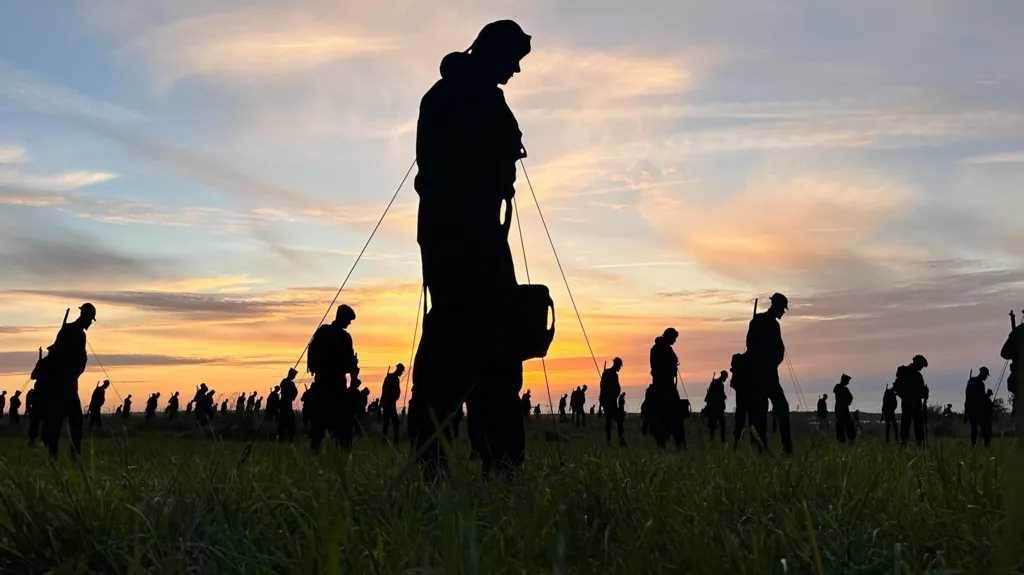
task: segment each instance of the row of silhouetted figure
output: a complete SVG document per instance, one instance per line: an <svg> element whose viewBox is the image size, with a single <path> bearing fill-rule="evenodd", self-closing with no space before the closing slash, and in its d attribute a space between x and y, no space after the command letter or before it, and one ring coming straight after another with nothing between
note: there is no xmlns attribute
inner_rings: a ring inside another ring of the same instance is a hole
<svg viewBox="0 0 1024 575"><path fill-rule="evenodd" d="M357 437L367 435L373 422L387 441L398 444L407 408L398 409L405 366L400 363L386 373L379 396L370 402L370 390L362 385L355 347L349 329L356 316L350 305L340 305L333 322L320 326L309 344L307 366L315 380L300 396L294 368L266 394L266 401L255 391L215 402L215 391L200 383L183 411L201 426L210 425L217 417L257 418L279 442L294 442L299 419L314 451L328 435L343 449ZM789 406L777 369L786 355L779 322L788 310L788 298L776 293L768 310L755 314L748 328L745 351L732 355L729 371L722 371L709 382L700 413L711 439L727 440L726 383L733 391L735 406L732 442L737 447L745 430L758 450L767 450L769 420L786 454L793 451ZM96 307L86 302L77 320L63 325L46 355L39 359L31 375L35 383L24 399L30 443L40 437L55 456L61 429L66 421L75 454L80 450L83 418L86 414L90 428L102 427L109 379L94 387L84 415L78 397L78 377L86 369L85 332L95 319ZM650 350L650 379L640 409L640 431L664 449L671 441L679 448L686 448L686 420L692 416L690 400L679 396L679 361L674 349L680 334L670 327L656 338ZM897 367L894 380L882 393L881 409L886 441L925 443L929 390L922 375L929 361L917 354L908 364ZM590 406L589 415L604 418L605 441L625 446L625 396L618 378L624 361L617 357L601 373L597 403ZM991 441L994 410L993 390L986 385L991 371L983 366L969 378L964 392L964 417L970 424L972 445L981 437L986 446ZM838 442L853 443L861 426L859 412L852 408L851 376L843 374L833 389L834 421L830 422L826 394L818 398L816 413L819 429L826 430L833 426ZM560 397L554 421L584 427L587 421L586 394L589 386L583 385ZM1011 322L1011 331L1001 353L1009 362L1008 391L1016 398L1023 327ZM533 403L530 389L517 396L511 415L521 421L541 415L541 405ZM23 392L19 391L9 398L0 391L0 414L6 413L12 424L20 424ZM451 438L458 438L465 414L463 402L451 413L439 414ZM162 412L169 421L181 416L180 393L176 391L164 403ZM157 418L161 393L150 393L142 411L145 422ZM126 420L132 416L132 394L122 398L113 415ZM479 429L470 410L468 435L471 441ZM947 404L943 416L952 416L952 406Z"/></svg>
<svg viewBox="0 0 1024 575"><path fill-rule="evenodd" d="M470 445L485 473L516 471L525 461L525 421L532 398L523 399L523 362L545 356L554 337L554 304L546 286L519 283L509 240L519 168L525 174L526 147L520 126L501 90L521 69L521 62L531 51L531 38L515 21L501 20L485 25L469 46L441 58L438 79L421 99L416 134L417 241L419 248L425 303L421 335L411 369L411 392L404 424L415 460L428 470L444 470L448 445L465 416ZM777 429L783 452L794 451L789 405L778 372L786 354L780 322L788 309L789 299L776 292L768 309L753 316L747 331L745 349L731 356L729 373L716 377L706 398L707 422L723 437L726 375L735 397L734 444L747 429L758 449L766 450L769 419ZM319 326L308 343L305 365L313 380L302 396L302 418L315 451L329 435L342 449L352 444L368 395L361 383L353 339L348 330L357 315L349 305L339 305L333 322ZM62 326L48 353L35 365L33 406L44 442L55 456L61 428L67 423L74 452L80 451L83 415L78 394L78 380L88 362L85 333L97 316L93 304L82 304L79 318ZM642 430L664 449L670 441L683 448L691 403L679 395L679 361L674 349L680 333L668 327L650 349L650 380L641 407ZM894 414L892 399L900 401L900 441L924 444L927 388L922 374L928 362L920 355L898 369L886 410ZM623 362L617 360L601 374L600 409L605 418L607 441L617 429L621 444L624 397L617 378ZM274 402L279 438L294 436L297 363L280 383ZM376 409L393 437L397 436L400 369L388 374ZM1011 334L1001 352L1010 365L1008 391L1015 395L1024 356L1024 334L1011 318ZM838 436L852 441L857 429L849 409L852 398L842 381L835 392ZM190 404L202 423L215 416L213 392L201 386ZM984 429L984 380L980 373L970 392L971 413ZM586 422L584 385L563 400L579 426ZM248 394L243 412L259 414L258 399ZM571 297L570 285L556 253L555 258ZM125 404L121 415L130 416L130 404ZM21 403L17 393L10 403Z"/></svg>

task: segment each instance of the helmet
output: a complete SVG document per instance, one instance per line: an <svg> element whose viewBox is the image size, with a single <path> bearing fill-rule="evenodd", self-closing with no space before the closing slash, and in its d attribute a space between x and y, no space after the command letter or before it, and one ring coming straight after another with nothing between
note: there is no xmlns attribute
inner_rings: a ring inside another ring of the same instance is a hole
<svg viewBox="0 0 1024 575"><path fill-rule="evenodd" d="M519 59L528 54L531 50L530 43L531 37L525 33L517 23L511 20L499 20L488 24L483 27L469 49L470 52L491 55L509 56Z"/></svg>
<svg viewBox="0 0 1024 575"><path fill-rule="evenodd" d="M983 366L979 368L979 374L985 376L989 375L989 368L986 367L988 366Z"/></svg>
<svg viewBox="0 0 1024 575"><path fill-rule="evenodd" d="M675 328L669 327L664 330L662 337L670 339L676 337L678 337L679 333Z"/></svg>
<svg viewBox="0 0 1024 575"><path fill-rule="evenodd" d="M82 316L95 320L96 316L96 310L95 306L91 303L86 302L82 304L79 308Z"/></svg>
<svg viewBox="0 0 1024 575"><path fill-rule="evenodd" d="M923 355L919 354L913 357L912 363L920 367L927 367L928 363L927 359Z"/></svg>
<svg viewBox="0 0 1024 575"><path fill-rule="evenodd" d="M351 307L346 304L341 304L337 309L336 316L336 320L341 321L345 320L350 321L356 319L356 315L354 311Z"/></svg>
<svg viewBox="0 0 1024 575"><path fill-rule="evenodd" d="M770 298L771 304L780 306L784 309L788 309L788 298L784 295L776 291Z"/></svg>

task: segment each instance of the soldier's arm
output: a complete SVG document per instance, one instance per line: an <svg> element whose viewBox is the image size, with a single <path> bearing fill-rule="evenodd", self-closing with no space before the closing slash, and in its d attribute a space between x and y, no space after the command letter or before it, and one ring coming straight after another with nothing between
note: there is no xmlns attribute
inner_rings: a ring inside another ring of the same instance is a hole
<svg viewBox="0 0 1024 575"><path fill-rule="evenodd" d="M1018 352L1018 347L1017 343L1020 327L1011 332L1001 349L1000 355L1003 359L1010 360L1016 359L1016 356Z"/></svg>

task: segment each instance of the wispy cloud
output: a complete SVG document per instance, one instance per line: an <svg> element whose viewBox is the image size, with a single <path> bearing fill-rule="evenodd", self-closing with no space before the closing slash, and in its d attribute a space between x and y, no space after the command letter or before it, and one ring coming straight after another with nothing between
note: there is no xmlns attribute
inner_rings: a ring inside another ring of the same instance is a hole
<svg viewBox="0 0 1024 575"><path fill-rule="evenodd" d="M396 49L397 42L393 39L356 30L343 30L337 25L328 25L308 19L300 13L283 10L246 10L193 17L146 30L125 49L129 55L147 59L160 88L164 89L189 76L217 76L221 79L234 78L250 81L256 78L274 78L283 74L301 72L335 61L374 56Z"/></svg>
<svg viewBox="0 0 1024 575"><path fill-rule="evenodd" d="M26 151L22 148L18 146L0 146L0 165L11 164L18 164L26 162L28 158Z"/></svg>
<svg viewBox="0 0 1024 575"><path fill-rule="evenodd" d="M91 356L92 362L97 360L106 367L196 365L217 363L221 360L205 358L182 357L156 354L110 354L106 355ZM26 352L16 351L0 351L0 374L28 374L32 369L38 357L37 352L31 351Z"/></svg>
<svg viewBox="0 0 1024 575"><path fill-rule="evenodd" d="M1009 164L1015 164L1024 163L1024 151L1014 151L1010 152L1006 152L975 156L964 158L960 163L972 165Z"/></svg>

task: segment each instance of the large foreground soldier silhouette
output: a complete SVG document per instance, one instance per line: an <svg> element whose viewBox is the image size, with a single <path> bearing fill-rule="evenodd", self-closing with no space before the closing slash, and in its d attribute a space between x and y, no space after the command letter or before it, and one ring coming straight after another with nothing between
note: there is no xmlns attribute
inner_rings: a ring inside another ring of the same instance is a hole
<svg viewBox="0 0 1024 575"><path fill-rule="evenodd" d="M680 399L677 387L677 380L679 365L678 357L672 347L678 339L679 332L671 327L665 329L662 335L656 338L649 355L652 380L650 388L651 394L648 416L651 420L650 427L657 445L662 448L666 447L669 436L675 437L677 447L685 444L685 429L680 408Z"/></svg>
<svg viewBox="0 0 1024 575"><path fill-rule="evenodd" d="M782 293L776 293L771 296L771 307L764 312L756 313L749 325L746 341L747 348L746 357L750 369L749 408L748 413L752 426L758 434L761 442L766 440L768 403L770 400L784 452L791 453L793 448L790 429L789 406L782 388L777 368L785 358L785 349L779 322L788 309L788 299Z"/></svg>
<svg viewBox="0 0 1024 575"><path fill-rule="evenodd" d="M1018 404L1018 398L1022 396L1020 388L1024 380L1024 320L1020 325L1016 325L1016 316L1011 311L1011 332L1002 346L1000 354L1002 358L1009 361L1009 373L1007 377L1007 389L1012 395L1012 410L1014 425L1018 431L1024 428L1021 421L1024 416L1024 412Z"/></svg>
<svg viewBox="0 0 1024 575"><path fill-rule="evenodd" d="M72 442L73 455L81 452L81 445L83 417L78 390L78 378L85 370L88 359L86 347L86 332L96 319L96 310L92 303L84 303L79 307L80 315L75 321L63 325L58 333L54 343L49 346L47 358L50 362L48 369L52 375L51 383L37 403L36 409L44 409L42 438L52 457L57 457L60 432L66 419Z"/></svg>
<svg viewBox="0 0 1024 575"><path fill-rule="evenodd" d="M451 420L462 399L466 399L473 450L480 455L484 471L516 469L524 457L524 423L519 411L519 392L522 385L522 360L513 329L517 314L517 282L507 236L511 220L517 160L525 156L518 124L499 87L520 71L519 61L530 52L530 37L514 22L505 20L487 24L467 51L448 54L440 64L441 79L422 98L417 129L417 164L416 189L420 197L417 236L431 308L425 317L423 335L415 358L412 395L409 408L409 433L424 462L441 462L440 435L450 439Z"/></svg>
<svg viewBox="0 0 1024 575"><path fill-rule="evenodd" d="M605 418L605 429L606 443L611 444L613 423L617 426L617 431L620 445L625 445L623 422L624 418L620 417L618 404L621 392L621 385L619 379L619 373L623 365L623 360L618 357L614 357L612 367L604 369L600 380L599 401L603 409L603 414Z"/></svg>
<svg viewBox="0 0 1024 575"><path fill-rule="evenodd" d="M844 443L848 441L852 443L856 437L857 431L851 411L851 406L853 401L853 397L852 393L849 389L849 384L852 378L848 374L842 374L840 382L834 386L833 392L835 400L836 434L837 439L840 443Z"/></svg>

